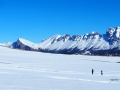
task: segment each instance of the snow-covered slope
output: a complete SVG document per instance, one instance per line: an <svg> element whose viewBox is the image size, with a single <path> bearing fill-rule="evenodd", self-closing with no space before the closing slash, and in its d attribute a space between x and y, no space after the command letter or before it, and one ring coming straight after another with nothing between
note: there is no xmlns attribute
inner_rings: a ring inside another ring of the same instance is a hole
<svg viewBox="0 0 120 90"><path fill-rule="evenodd" d="M16 41L18 42L13 43L12 47L15 48L17 48L27 50L31 50L47 52L61 53L74 54L72 53L89 54L97 54L101 55L110 54L120 54L120 27L112 28L110 26L106 32L106 34L102 34L102 35L97 32L91 32L90 34L80 35L74 35L72 36L68 34L64 35L55 35L52 37L43 41L39 44L35 44L27 40L20 38Z"/></svg>
<svg viewBox="0 0 120 90"><path fill-rule="evenodd" d="M38 50L38 45L34 43L29 41L22 38L18 38L18 40L12 44L12 48L17 48L27 50L31 50L35 51Z"/></svg>
<svg viewBox="0 0 120 90"><path fill-rule="evenodd" d="M113 54L120 53L120 27L115 27L117 28L109 28L106 33L102 35L97 32L93 32L89 34L81 35L76 35L70 36L69 34L63 35L58 35L51 37L53 38L48 39L43 42L40 43L39 48L44 49L42 50L47 52L64 53L82 53L86 54L86 52L90 54L90 53L93 54Z"/></svg>

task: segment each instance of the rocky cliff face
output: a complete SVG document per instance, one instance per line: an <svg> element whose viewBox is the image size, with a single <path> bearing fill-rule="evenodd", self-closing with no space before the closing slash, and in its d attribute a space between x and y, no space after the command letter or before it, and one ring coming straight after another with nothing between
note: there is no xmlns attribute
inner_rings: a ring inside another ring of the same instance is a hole
<svg viewBox="0 0 120 90"><path fill-rule="evenodd" d="M114 54L118 54L116 55L120 54L120 27L115 27L117 28L108 28L108 29L105 34L102 35L97 32L93 32L89 34L81 35L74 35L72 36L68 34L64 35L55 35L52 37L43 41L39 44L35 44L27 40L23 39L19 39L14 43L13 43L12 47L15 48L26 50L38 51L47 52L58 53L75 54L75 53L82 54L96 54L101 55Z"/></svg>

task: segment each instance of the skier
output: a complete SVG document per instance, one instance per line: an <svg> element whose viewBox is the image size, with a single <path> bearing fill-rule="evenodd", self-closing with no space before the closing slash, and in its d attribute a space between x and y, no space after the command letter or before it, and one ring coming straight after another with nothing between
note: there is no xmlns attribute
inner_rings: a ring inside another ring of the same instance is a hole
<svg viewBox="0 0 120 90"><path fill-rule="evenodd" d="M101 69L101 75L103 75L103 71Z"/></svg>
<svg viewBox="0 0 120 90"><path fill-rule="evenodd" d="M93 76L94 71L92 68L92 74Z"/></svg>

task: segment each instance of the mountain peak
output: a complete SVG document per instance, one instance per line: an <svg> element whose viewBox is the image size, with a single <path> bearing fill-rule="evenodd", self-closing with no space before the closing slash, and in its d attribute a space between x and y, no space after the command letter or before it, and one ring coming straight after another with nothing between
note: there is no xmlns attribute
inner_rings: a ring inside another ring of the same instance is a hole
<svg viewBox="0 0 120 90"><path fill-rule="evenodd" d="M18 40L12 44L13 46L13 48L19 48L27 50L38 50L38 45L34 43L22 38L18 38Z"/></svg>
<svg viewBox="0 0 120 90"><path fill-rule="evenodd" d="M115 39L120 39L120 27L118 26L115 28L111 28L113 27L108 28L107 33L106 31L106 35L110 38Z"/></svg>

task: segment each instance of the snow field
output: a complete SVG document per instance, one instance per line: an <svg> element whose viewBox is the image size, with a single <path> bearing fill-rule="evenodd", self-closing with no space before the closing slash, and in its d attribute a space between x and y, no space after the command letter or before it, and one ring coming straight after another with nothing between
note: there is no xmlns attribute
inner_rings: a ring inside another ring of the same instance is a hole
<svg viewBox="0 0 120 90"><path fill-rule="evenodd" d="M110 57L92 56L72 55L53 54L36 52L32 52L19 50L11 49L3 47L0 46L0 90L119 90L120 86L120 63L116 63L120 61L120 57ZM94 70L94 75L91 74L92 67ZM103 70L103 76L101 76L100 71Z"/></svg>

